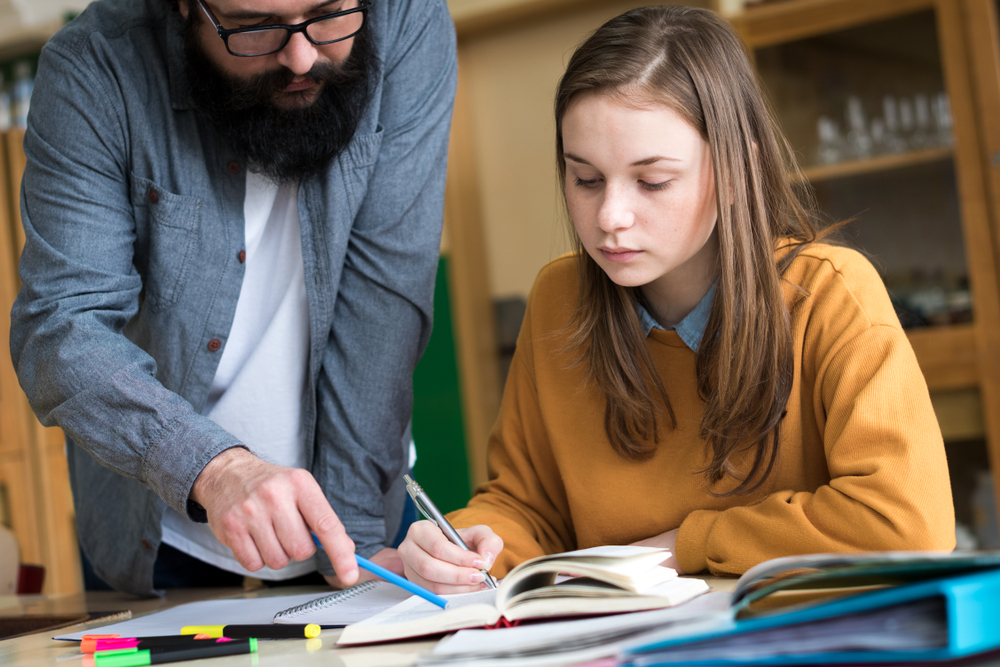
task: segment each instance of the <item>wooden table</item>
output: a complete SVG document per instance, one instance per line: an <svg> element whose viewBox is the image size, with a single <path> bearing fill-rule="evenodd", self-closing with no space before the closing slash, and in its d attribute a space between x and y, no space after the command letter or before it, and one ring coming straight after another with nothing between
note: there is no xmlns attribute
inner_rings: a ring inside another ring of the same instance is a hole
<svg viewBox="0 0 1000 667"><path fill-rule="evenodd" d="M431 650L437 639L357 648L335 648L334 643L340 633L339 629L323 630L318 642L302 640L260 641L257 654L231 656L179 663L193 667L204 665L219 667L248 667L290 665L297 667L398 667L413 664L419 654ZM168 590L164 598L142 599L115 592L91 592L73 595L0 597L0 616L74 615L89 612L131 610L133 618L181 604L209 599L240 597L247 592L231 589L186 589ZM81 656L77 643L52 640L53 636L94 628L108 624L107 620L73 625L0 641L0 665L7 667L34 667L44 665L81 666ZM254 598L263 595L292 595L314 592L321 594L329 590L321 587L291 587L253 591Z"/></svg>
<svg viewBox="0 0 1000 667"><path fill-rule="evenodd" d="M248 667L290 665L297 667L402 667L413 664L421 654L430 651L438 639L349 648L337 648L334 643L342 630L330 629L322 632L318 641L293 640L261 641L257 654L230 656L180 663L185 666ZM51 615L69 616L91 612L131 611L133 618L183 604L202 600L251 596L255 597L293 595L315 592L321 594L331 589L321 587L289 587L248 591L233 588L168 590L163 598L141 599L115 592L105 591L69 595L0 597L0 617ZM32 667L58 664L67 667L80 667L82 655L76 643L52 640L53 636L97 628L122 619L77 624L0 641L0 665L7 667ZM716 590L731 590L736 580L706 577L706 581Z"/></svg>

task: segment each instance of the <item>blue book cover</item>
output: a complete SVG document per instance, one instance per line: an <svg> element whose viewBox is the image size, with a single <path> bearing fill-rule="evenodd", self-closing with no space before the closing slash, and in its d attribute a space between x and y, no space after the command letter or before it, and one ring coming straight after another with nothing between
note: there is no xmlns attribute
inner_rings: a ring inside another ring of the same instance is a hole
<svg viewBox="0 0 1000 667"><path fill-rule="evenodd" d="M661 638L648 637L639 645L630 646L619 659L622 664L637 667L660 665L768 665L947 661L1000 648L1000 569L991 568L904 584L843 597L832 601L763 614L720 623L691 632L666 632ZM734 611L746 599L736 595Z"/></svg>

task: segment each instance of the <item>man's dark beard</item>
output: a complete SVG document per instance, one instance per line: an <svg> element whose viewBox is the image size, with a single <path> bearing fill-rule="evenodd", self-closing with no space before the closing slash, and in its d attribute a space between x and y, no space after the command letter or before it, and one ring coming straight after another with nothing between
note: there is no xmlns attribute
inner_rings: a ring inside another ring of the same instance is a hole
<svg viewBox="0 0 1000 667"><path fill-rule="evenodd" d="M309 106L285 109L275 106L273 100L295 77L294 72L283 67L244 79L227 74L206 56L197 41L196 26L189 21L185 28L186 72L195 106L249 168L276 182L298 182L320 171L349 145L371 96L378 64L367 25L356 35L349 58L340 67L327 63L316 63L307 76L323 87L317 99Z"/></svg>

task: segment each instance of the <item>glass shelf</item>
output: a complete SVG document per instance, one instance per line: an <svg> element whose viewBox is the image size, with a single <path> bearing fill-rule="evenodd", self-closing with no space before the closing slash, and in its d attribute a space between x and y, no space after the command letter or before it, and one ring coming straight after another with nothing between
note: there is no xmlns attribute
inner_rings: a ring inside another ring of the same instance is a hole
<svg viewBox="0 0 1000 667"><path fill-rule="evenodd" d="M757 69L787 138L803 165L802 176L811 188L824 219L832 223L850 220L833 238L864 253L882 276L905 329L946 327L971 323L974 313L958 193L950 109L945 90L935 12L924 9L891 18L810 35L754 49Z"/></svg>
<svg viewBox="0 0 1000 667"><path fill-rule="evenodd" d="M885 171L953 159L953 148L933 148L924 150L878 156L863 160L855 160L826 165L811 166L802 169L802 176L811 183L815 184L822 181Z"/></svg>

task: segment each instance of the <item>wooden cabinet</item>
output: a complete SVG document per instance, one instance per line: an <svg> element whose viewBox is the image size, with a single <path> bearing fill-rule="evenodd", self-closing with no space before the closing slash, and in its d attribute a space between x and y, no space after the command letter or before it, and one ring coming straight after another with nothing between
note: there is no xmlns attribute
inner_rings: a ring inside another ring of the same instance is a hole
<svg viewBox="0 0 1000 667"><path fill-rule="evenodd" d="M746 10L732 18L752 52L760 76L807 180L823 212L833 221L854 218L841 234L841 241L865 251L880 272L907 330L931 392L951 457L967 458L950 443L978 443L992 472L994 498L1000 497L1000 294L997 225L1000 220L1000 88L997 84L996 0L791 0ZM953 476L957 506L968 492Z"/></svg>
<svg viewBox="0 0 1000 667"><path fill-rule="evenodd" d="M46 568L45 593L69 593L81 591L82 585L72 499L62 431L57 428L43 428L34 417L18 384L9 355L10 310L19 285L16 272L17 262L24 239L18 208L21 175L24 168L23 131L13 130L0 137L0 282L0 521L11 528L19 540L22 562L43 564Z"/></svg>

